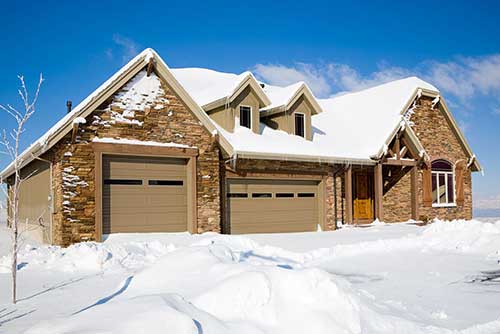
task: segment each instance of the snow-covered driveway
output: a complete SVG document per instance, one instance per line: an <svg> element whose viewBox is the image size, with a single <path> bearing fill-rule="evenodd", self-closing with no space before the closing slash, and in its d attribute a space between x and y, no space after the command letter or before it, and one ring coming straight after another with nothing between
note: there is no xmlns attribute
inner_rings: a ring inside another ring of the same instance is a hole
<svg viewBox="0 0 500 334"><path fill-rule="evenodd" d="M206 333L500 333L500 280L481 272L500 271L500 223L458 222L437 222L425 227L410 224L376 225L365 228L347 228L333 232L239 236L171 234L114 235L102 244L84 243L64 249L56 247L26 245L21 254L19 291L20 301L15 307L10 302L8 256L0 255L0 333ZM0 243L6 243L6 229L0 226Z"/></svg>

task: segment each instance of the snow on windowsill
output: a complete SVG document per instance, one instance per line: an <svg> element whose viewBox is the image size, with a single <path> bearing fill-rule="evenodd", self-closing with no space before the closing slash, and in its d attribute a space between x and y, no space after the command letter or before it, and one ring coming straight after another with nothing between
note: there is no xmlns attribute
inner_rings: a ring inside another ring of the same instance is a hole
<svg viewBox="0 0 500 334"><path fill-rule="evenodd" d="M153 146L162 147L166 147L189 148L197 148L197 147L181 144L170 142L164 142L144 141L136 140L121 138L119 139L106 137L102 138L95 137L92 142L105 143L119 144L134 145Z"/></svg>

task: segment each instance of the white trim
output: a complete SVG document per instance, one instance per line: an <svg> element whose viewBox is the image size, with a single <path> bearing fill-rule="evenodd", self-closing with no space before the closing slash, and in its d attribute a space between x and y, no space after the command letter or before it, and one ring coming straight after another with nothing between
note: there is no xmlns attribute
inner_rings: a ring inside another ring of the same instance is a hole
<svg viewBox="0 0 500 334"><path fill-rule="evenodd" d="M306 114L302 112L295 112L293 113L294 123L294 135L299 136L303 138L307 138L306 125ZM296 120L295 115L297 115L298 114L303 116L302 121L303 119L303 126L304 136L301 136L296 133Z"/></svg>
<svg viewBox="0 0 500 334"><path fill-rule="evenodd" d="M446 208L457 207L456 203L451 203L447 204L443 203L444 204L432 204L432 207L439 208Z"/></svg>
<svg viewBox="0 0 500 334"><path fill-rule="evenodd" d="M239 105L238 108L238 116L240 117L236 117L234 118L238 120L238 126L247 127L242 125L241 124L241 109L242 107L246 107L250 109L250 123L248 128L251 130L254 130L252 129L253 121L253 110L252 106L246 105Z"/></svg>
<svg viewBox="0 0 500 334"><path fill-rule="evenodd" d="M452 167L452 171L433 171L431 167L431 182L436 174L436 204L433 197L432 207L456 207L456 187L455 170L455 166L448 162ZM444 184L446 203L440 203L439 188L440 188L439 179L440 174L445 175L445 182ZM453 202L448 202L448 175L452 175L453 185ZM436 160L442 160L438 159Z"/></svg>

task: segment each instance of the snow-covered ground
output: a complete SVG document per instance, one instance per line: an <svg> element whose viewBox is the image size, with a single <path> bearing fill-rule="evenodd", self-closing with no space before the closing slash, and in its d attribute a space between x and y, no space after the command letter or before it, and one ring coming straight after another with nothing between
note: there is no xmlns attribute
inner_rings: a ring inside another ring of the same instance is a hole
<svg viewBox="0 0 500 334"><path fill-rule="evenodd" d="M500 220L496 222L464 221L438 222L422 227L411 224L377 224L363 228L346 228L332 232L236 236L172 234L113 235L103 243L83 243L65 248L25 244L20 256L19 304L10 305L10 281L8 248L3 245L8 242L8 230L0 225L0 333L217 333L500 333L500 280L487 272L500 271Z"/></svg>

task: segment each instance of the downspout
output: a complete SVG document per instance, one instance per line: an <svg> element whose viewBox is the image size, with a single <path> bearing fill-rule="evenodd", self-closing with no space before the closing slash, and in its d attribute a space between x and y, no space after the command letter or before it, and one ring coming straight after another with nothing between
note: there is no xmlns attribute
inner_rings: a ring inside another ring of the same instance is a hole
<svg viewBox="0 0 500 334"><path fill-rule="evenodd" d="M335 231L337 228L337 216L338 212L337 197L337 184L336 182L338 170L335 170L333 174L333 180L334 198L334 221ZM333 170L333 167L332 168Z"/></svg>

